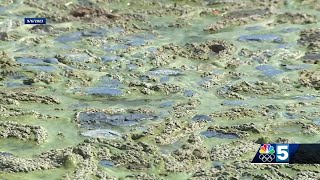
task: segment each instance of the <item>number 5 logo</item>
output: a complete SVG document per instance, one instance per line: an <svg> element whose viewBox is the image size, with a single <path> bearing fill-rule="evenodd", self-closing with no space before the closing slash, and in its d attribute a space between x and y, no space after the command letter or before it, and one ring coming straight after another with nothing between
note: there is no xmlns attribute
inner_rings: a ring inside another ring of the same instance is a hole
<svg viewBox="0 0 320 180"><path fill-rule="evenodd" d="M285 163L289 162L289 145L287 144L283 144L275 146L277 147L276 150L276 162L281 162Z"/></svg>

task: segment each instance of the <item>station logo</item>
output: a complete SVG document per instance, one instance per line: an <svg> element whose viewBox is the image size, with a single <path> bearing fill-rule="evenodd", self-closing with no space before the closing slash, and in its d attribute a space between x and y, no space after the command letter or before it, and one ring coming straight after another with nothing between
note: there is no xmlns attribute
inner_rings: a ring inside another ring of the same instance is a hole
<svg viewBox="0 0 320 180"><path fill-rule="evenodd" d="M252 162L252 163L269 164L283 163L288 164L290 159L290 154L292 158L292 156L295 151L296 153L296 151L299 146L294 144L291 144L291 151L293 152L290 152L290 145L288 144L261 144L261 145L254 158Z"/></svg>
<svg viewBox="0 0 320 180"><path fill-rule="evenodd" d="M259 152L259 158L262 162L266 163L268 162L272 162L275 158L275 150L273 146L269 144L265 144L261 146Z"/></svg>
<svg viewBox="0 0 320 180"><path fill-rule="evenodd" d="M24 18L24 24L46 24L46 18Z"/></svg>
<svg viewBox="0 0 320 180"><path fill-rule="evenodd" d="M276 162L279 163L288 163L289 161L289 145L287 144L282 144L280 145L281 144L277 145L276 153L277 151Z"/></svg>

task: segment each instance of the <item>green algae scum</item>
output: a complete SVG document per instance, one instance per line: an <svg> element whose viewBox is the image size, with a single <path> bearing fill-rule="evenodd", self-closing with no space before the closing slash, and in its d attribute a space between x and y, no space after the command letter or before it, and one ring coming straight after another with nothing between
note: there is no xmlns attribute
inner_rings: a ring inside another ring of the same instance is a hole
<svg viewBox="0 0 320 180"><path fill-rule="evenodd" d="M255 165L250 163L261 143L320 143L320 1L313 0L131 0L0 0L0 180L72 179L76 180L107 179L178 179L227 179L266 179L315 180L320 178L320 165ZM24 24L24 18L46 18L46 24Z"/></svg>

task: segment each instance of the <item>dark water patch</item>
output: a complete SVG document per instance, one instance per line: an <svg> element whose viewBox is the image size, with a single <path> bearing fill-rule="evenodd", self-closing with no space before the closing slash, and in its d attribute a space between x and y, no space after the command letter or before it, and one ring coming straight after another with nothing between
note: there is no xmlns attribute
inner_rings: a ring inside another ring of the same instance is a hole
<svg viewBox="0 0 320 180"><path fill-rule="evenodd" d="M263 16L269 13L269 10L265 9L245 9L243 10L238 10L232 11L226 15L224 16L227 18L238 18L251 16L258 15ZM228 2L232 2L234 1L230 1Z"/></svg>
<svg viewBox="0 0 320 180"><path fill-rule="evenodd" d="M252 58L253 60L259 62L260 64L265 62L265 60L271 58L274 54L274 52L270 51L265 51L260 54L254 55ZM240 55L243 56L242 52ZM244 56L246 56L245 54Z"/></svg>
<svg viewBox="0 0 320 180"><path fill-rule="evenodd" d="M30 50L28 47L22 47L24 48L20 48L13 51L14 52L26 52Z"/></svg>
<svg viewBox="0 0 320 180"><path fill-rule="evenodd" d="M111 62L120 60L120 58L121 57L112 55L110 56L105 56L100 59L104 62Z"/></svg>
<svg viewBox="0 0 320 180"><path fill-rule="evenodd" d="M7 32L0 32L0 39L1 41L5 41L8 40L9 36Z"/></svg>
<svg viewBox="0 0 320 180"><path fill-rule="evenodd" d="M0 156L9 157L13 157L13 154L12 154L8 152L0 152Z"/></svg>
<svg viewBox="0 0 320 180"><path fill-rule="evenodd" d="M100 86L114 88L120 88L125 86L117 79L112 78L107 76L103 76L101 77L100 78L98 82L99 87Z"/></svg>
<svg viewBox="0 0 320 180"><path fill-rule="evenodd" d="M217 89L217 91L220 96L224 96L232 92L231 87L232 89L232 85L230 84L226 84L228 85L225 85Z"/></svg>
<svg viewBox="0 0 320 180"><path fill-rule="evenodd" d="M53 64L59 64L59 63L58 59L54 58L48 58L44 59L45 64L46 63Z"/></svg>
<svg viewBox="0 0 320 180"><path fill-rule="evenodd" d="M157 119L157 116L150 115L139 113L130 113L118 114L110 115L106 113L102 112L80 112L78 119L82 127L87 127L96 129L100 129L102 128L110 125L115 126L131 126L136 125L142 121L149 120L153 120Z"/></svg>
<svg viewBox="0 0 320 180"><path fill-rule="evenodd" d="M104 50L108 52L112 52L121 50L125 50L129 48L129 46L124 44L116 44L114 45L108 45L104 47Z"/></svg>
<svg viewBox="0 0 320 180"><path fill-rule="evenodd" d="M184 96L189 97L193 97L195 94L195 92L191 90L185 90L184 92Z"/></svg>
<svg viewBox="0 0 320 180"><path fill-rule="evenodd" d="M246 106L247 104L245 101L241 100L225 100L227 101L223 101L222 104L222 105L227 106Z"/></svg>
<svg viewBox="0 0 320 180"><path fill-rule="evenodd" d="M198 85L204 87L208 84L214 84L214 79L210 77L204 77L202 78L198 81L197 82Z"/></svg>
<svg viewBox="0 0 320 180"><path fill-rule="evenodd" d="M164 108L171 107L173 106L175 102L173 101L167 101L165 102L164 102L160 104L160 108Z"/></svg>
<svg viewBox="0 0 320 180"><path fill-rule="evenodd" d="M71 61L80 62L85 62L87 61L92 57L87 54L83 53L76 53L74 54L67 54L66 57L70 58Z"/></svg>
<svg viewBox="0 0 320 180"><path fill-rule="evenodd" d="M43 63L43 60L38 58L23 57L19 57L21 58L16 58L16 61L23 64L36 64Z"/></svg>
<svg viewBox="0 0 320 180"><path fill-rule="evenodd" d="M142 46L147 44L147 40L146 42L143 38L139 38L135 37L134 38L130 38L128 41L127 39L125 44L129 46Z"/></svg>
<svg viewBox="0 0 320 180"><path fill-rule="evenodd" d="M168 76L163 76L165 77L161 77L160 80L161 83L168 83L166 82L170 81L170 77Z"/></svg>
<svg viewBox="0 0 320 180"><path fill-rule="evenodd" d="M127 64L127 70L129 71L133 71L137 69L139 67L137 65L133 64Z"/></svg>
<svg viewBox="0 0 320 180"><path fill-rule="evenodd" d="M222 170L224 167L223 163L219 161L216 161L212 162L212 167L219 170Z"/></svg>
<svg viewBox="0 0 320 180"><path fill-rule="evenodd" d="M91 3L90 0L82 0L77 2L79 3L78 4L82 6L86 6L89 7L93 5L92 1Z"/></svg>
<svg viewBox="0 0 320 180"><path fill-rule="evenodd" d="M142 75L139 77L139 81L140 80L144 82L148 82L149 81L149 77L146 75Z"/></svg>
<svg viewBox="0 0 320 180"><path fill-rule="evenodd" d="M27 76L21 73L15 73L14 75L8 76L11 78L17 80L23 80L29 78Z"/></svg>
<svg viewBox="0 0 320 180"><path fill-rule="evenodd" d="M9 88L17 88L26 87L30 85L27 85L22 82L4 82L4 85Z"/></svg>
<svg viewBox="0 0 320 180"><path fill-rule="evenodd" d="M122 89L122 88L126 87L117 79L114 79L110 77L104 76L102 76L99 80L95 86L85 88L85 92L89 95L100 96L112 97L116 97L124 95L124 93Z"/></svg>
<svg viewBox="0 0 320 180"><path fill-rule="evenodd" d="M175 76L182 75L181 71L177 70L169 69L154 69L149 72L150 74L151 75L156 75L154 76L162 75L171 76Z"/></svg>
<svg viewBox="0 0 320 180"><path fill-rule="evenodd" d="M288 119L296 119L300 117L296 114L289 112L283 112L283 116Z"/></svg>
<svg viewBox="0 0 320 180"><path fill-rule="evenodd" d="M282 33L289 33L296 32L300 31L300 28L285 28L280 31Z"/></svg>
<svg viewBox="0 0 320 180"><path fill-rule="evenodd" d="M211 122L212 120L212 118L210 116L206 115L198 114L200 115L195 115L192 119L192 121L200 122L201 121L206 121Z"/></svg>
<svg viewBox="0 0 320 180"><path fill-rule="evenodd" d="M144 114L136 113L136 114L118 115L113 115L109 121L109 125L110 124L114 126L129 126L137 124L139 121L146 120L152 120L156 119L155 117Z"/></svg>
<svg viewBox="0 0 320 180"><path fill-rule="evenodd" d="M302 58L305 60L309 60L318 61L320 60L320 53L307 53L309 54L304 54L306 55Z"/></svg>
<svg viewBox="0 0 320 180"><path fill-rule="evenodd" d="M81 32L81 36L86 37L102 37L106 36L109 31L106 29L101 28L94 30L90 30Z"/></svg>
<svg viewBox="0 0 320 180"><path fill-rule="evenodd" d="M69 50L73 49L73 46L67 45L68 44L63 44L62 47L64 50Z"/></svg>
<svg viewBox="0 0 320 180"><path fill-rule="evenodd" d="M0 14L2 14L6 13L7 9L6 7L0 7Z"/></svg>
<svg viewBox="0 0 320 180"><path fill-rule="evenodd" d="M57 41L63 43L75 41L77 41L81 40L82 34L82 32L74 32L72 33L71 33L57 37L56 40Z"/></svg>
<svg viewBox="0 0 320 180"><path fill-rule="evenodd" d="M43 72L54 72L58 71L58 68L57 68L53 66L28 66L23 68L26 68L24 69L31 71L35 71L40 72L38 71Z"/></svg>
<svg viewBox="0 0 320 180"><path fill-rule="evenodd" d="M286 64L282 65L285 70L292 70L290 71L297 70L301 70L308 69L312 66L309 64L302 64L288 65L284 65Z"/></svg>
<svg viewBox="0 0 320 180"><path fill-rule="evenodd" d="M291 43L287 43L285 44L279 44L277 47L277 48L282 49L289 49L295 46L296 44Z"/></svg>
<svg viewBox="0 0 320 180"><path fill-rule="evenodd" d="M207 130L209 131L205 131L200 134L208 138L213 138L211 137L226 139L236 139L239 137L236 134L232 133L223 133L215 131L213 131Z"/></svg>
<svg viewBox="0 0 320 180"><path fill-rule="evenodd" d="M4 82L3 80L3 85L9 88L18 88L27 87L30 85L24 84L24 81L29 79L29 77L25 75L20 72L17 72L17 73L7 76L7 78Z"/></svg>
<svg viewBox="0 0 320 180"><path fill-rule="evenodd" d="M89 95L93 95L106 96L120 96L124 94L122 90L116 88L102 87L90 87L86 89L86 93Z"/></svg>
<svg viewBox="0 0 320 180"><path fill-rule="evenodd" d="M212 74L215 75L223 75L221 74L225 73L225 71L221 69L216 69L212 71Z"/></svg>
<svg viewBox="0 0 320 180"><path fill-rule="evenodd" d="M140 33L138 34L132 35L131 37L133 38L137 38L147 40L152 40L156 39L156 36L154 34L148 33Z"/></svg>
<svg viewBox="0 0 320 180"><path fill-rule="evenodd" d="M248 41L265 42L271 42L280 43L282 42L282 38L280 36L273 34L257 34L255 35L244 35L239 37L238 40L239 41Z"/></svg>
<svg viewBox="0 0 320 180"><path fill-rule="evenodd" d="M253 31L262 30L264 27L260 25L255 25L257 26L250 26L245 28L245 30L249 31Z"/></svg>
<svg viewBox="0 0 320 180"><path fill-rule="evenodd" d="M114 27L110 29L111 32L116 33L120 33L120 34L125 32L125 30L123 28L119 27Z"/></svg>
<svg viewBox="0 0 320 180"><path fill-rule="evenodd" d="M108 168L114 167L115 163L114 165L114 162L107 160L102 160L98 163L102 166Z"/></svg>
<svg viewBox="0 0 320 180"><path fill-rule="evenodd" d="M320 118L318 118L314 120L313 123L319 126L320 126Z"/></svg>
<svg viewBox="0 0 320 180"><path fill-rule="evenodd" d="M256 61L261 64L264 63L265 60L264 57L259 56L255 56L251 58L255 61Z"/></svg>
<svg viewBox="0 0 320 180"><path fill-rule="evenodd" d="M310 95L304 95L302 96L297 96L293 97L293 99L300 100L308 101L313 100L317 99L316 98L316 96Z"/></svg>
<svg viewBox="0 0 320 180"><path fill-rule="evenodd" d="M156 38L156 36L152 34L148 33L144 33L142 34L143 33L127 37L123 39L126 45L131 46L142 46L147 44L147 42Z"/></svg>
<svg viewBox="0 0 320 180"><path fill-rule="evenodd" d="M68 108L75 109L82 109L90 106L89 105L88 103L78 103L76 104L72 104L69 106L68 107Z"/></svg>
<svg viewBox="0 0 320 180"><path fill-rule="evenodd" d="M166 119L169 115L170 117L170 112L168 111L160 111L157 115L157 119L155 119L159 121L160 119L160 121Z"/></svg>
<svg viewBox="0 0 320 180"><path fill-rule="evenodd" d="M276 76L284 72L284 71L277 69L270 65L260 65L256 67L257 70L262 71L265 76L271 77Z"/></svg>
<svg viewBox="0 0 320 180"><path fill-rule="evenodd" d="M145 51L148 51L150 53L156 53L158 51L156 47L149 47L145 49L147 50Z"/></svg>
<svg viewBox="0 0 320 180"><path fill-rule="evenodd" d="M94 138L100 138L113 139L120 138L121 136L121 134L113 130L105 129L96 129L94 130L89 130L82 133L80 134L83 136Z"/></svg>

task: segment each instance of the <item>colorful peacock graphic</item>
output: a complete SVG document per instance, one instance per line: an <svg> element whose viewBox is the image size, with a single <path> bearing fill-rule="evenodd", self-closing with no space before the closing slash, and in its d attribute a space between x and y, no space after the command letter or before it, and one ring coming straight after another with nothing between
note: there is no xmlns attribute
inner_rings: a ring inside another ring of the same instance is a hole
<svg viewBox="0 0 320 180"><path fill-rule="evenodd" d="M259 152L261 154L274 154L275 152L274 147L269 144L265 144L261 146Z"/></svg>

